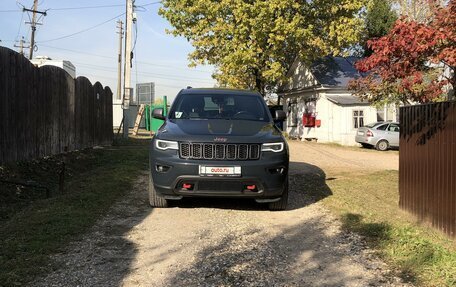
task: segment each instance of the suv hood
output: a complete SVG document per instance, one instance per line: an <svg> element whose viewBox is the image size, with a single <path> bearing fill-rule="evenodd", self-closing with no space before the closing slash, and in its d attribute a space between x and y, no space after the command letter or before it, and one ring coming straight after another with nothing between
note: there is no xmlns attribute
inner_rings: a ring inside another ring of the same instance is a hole
<svg viewBox="0 0 456 287"><path fill-rule="evenodd" d="M168 140L200 142L218 142L222 143L227 142L257 143L277 141L283 141L281 133L275 125L271 122L249 121L241 120L208 119L200 120L182 119L180 120L173 120L167 121L159 130L157 134L158 138Z"/></svg>

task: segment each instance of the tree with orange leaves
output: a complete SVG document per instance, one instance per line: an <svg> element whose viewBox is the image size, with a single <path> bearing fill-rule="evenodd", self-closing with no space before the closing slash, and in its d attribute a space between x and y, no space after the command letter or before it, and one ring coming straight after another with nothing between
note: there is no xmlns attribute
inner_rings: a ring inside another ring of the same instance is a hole
<svg viewBox="0 0 456 287"><path fill-rule="evenodd" d="M374 54L357 62L356 67L364 76L351 82L350 87L358 96L375 104L400 103L418 102L423 103L439 100L454 92L456 81L455 75L456 59L456 0L450 0L447 6L435 6L432 19L426 23L421 23L405 18L398 19L394 26L386 36L368 41L368 45Z"/></svg>

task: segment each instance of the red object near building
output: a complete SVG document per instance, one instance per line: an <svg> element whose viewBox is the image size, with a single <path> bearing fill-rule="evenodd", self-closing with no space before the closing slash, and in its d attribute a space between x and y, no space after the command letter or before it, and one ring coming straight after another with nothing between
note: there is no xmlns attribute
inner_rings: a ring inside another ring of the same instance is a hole
<svg viewBox="0 0 456 287"><path fill-rule="evenodd" d="M316 117L313 115L309 113L304 113L303 116L302 122L304 127L315 127L316 121Z"/></svg>

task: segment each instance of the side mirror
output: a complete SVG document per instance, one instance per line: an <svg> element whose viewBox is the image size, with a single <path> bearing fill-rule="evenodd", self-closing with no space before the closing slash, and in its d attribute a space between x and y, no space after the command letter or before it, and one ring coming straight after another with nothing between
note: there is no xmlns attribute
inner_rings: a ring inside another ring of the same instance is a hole
<svg viewBox="0 0 456 287"><path fill-rule="evenodd" d="M165 120L166 117L164 115L164 110L161 108L155 108L152 113L153 118L163 120Z"/></svg>
<svg viewBox="0 0 456 287"><path fill-rule="evenodd" d="M275 116L274 120L277 121L282 121L286 120L286 113L282 110L276 110L275 112Z"/></svg>

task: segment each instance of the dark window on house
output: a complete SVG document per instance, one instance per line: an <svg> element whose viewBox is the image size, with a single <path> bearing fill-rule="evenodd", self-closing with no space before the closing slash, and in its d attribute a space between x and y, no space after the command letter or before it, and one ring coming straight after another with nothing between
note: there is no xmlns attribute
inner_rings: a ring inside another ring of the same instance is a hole
<svg viewBox="0 0 456 287"><path fill-rule="evenodd" d="M287 126L290 127L297 127L298 123L298 107L296 102L292 102L288 104L288 121Z"/></svg>
<svg viewBox="0 0 456 287"><path fill-rule="evenodd" d="M353 111L353 127L356 129L360 127L364 126L364 114L363 110L357 110Z"/></svg>
<svg viewBox="0 0 456 287"><path fill-rule="evenodd" d="M385 119L385 114L384 110L377 110L377 121L384 121Z"/></svg>

